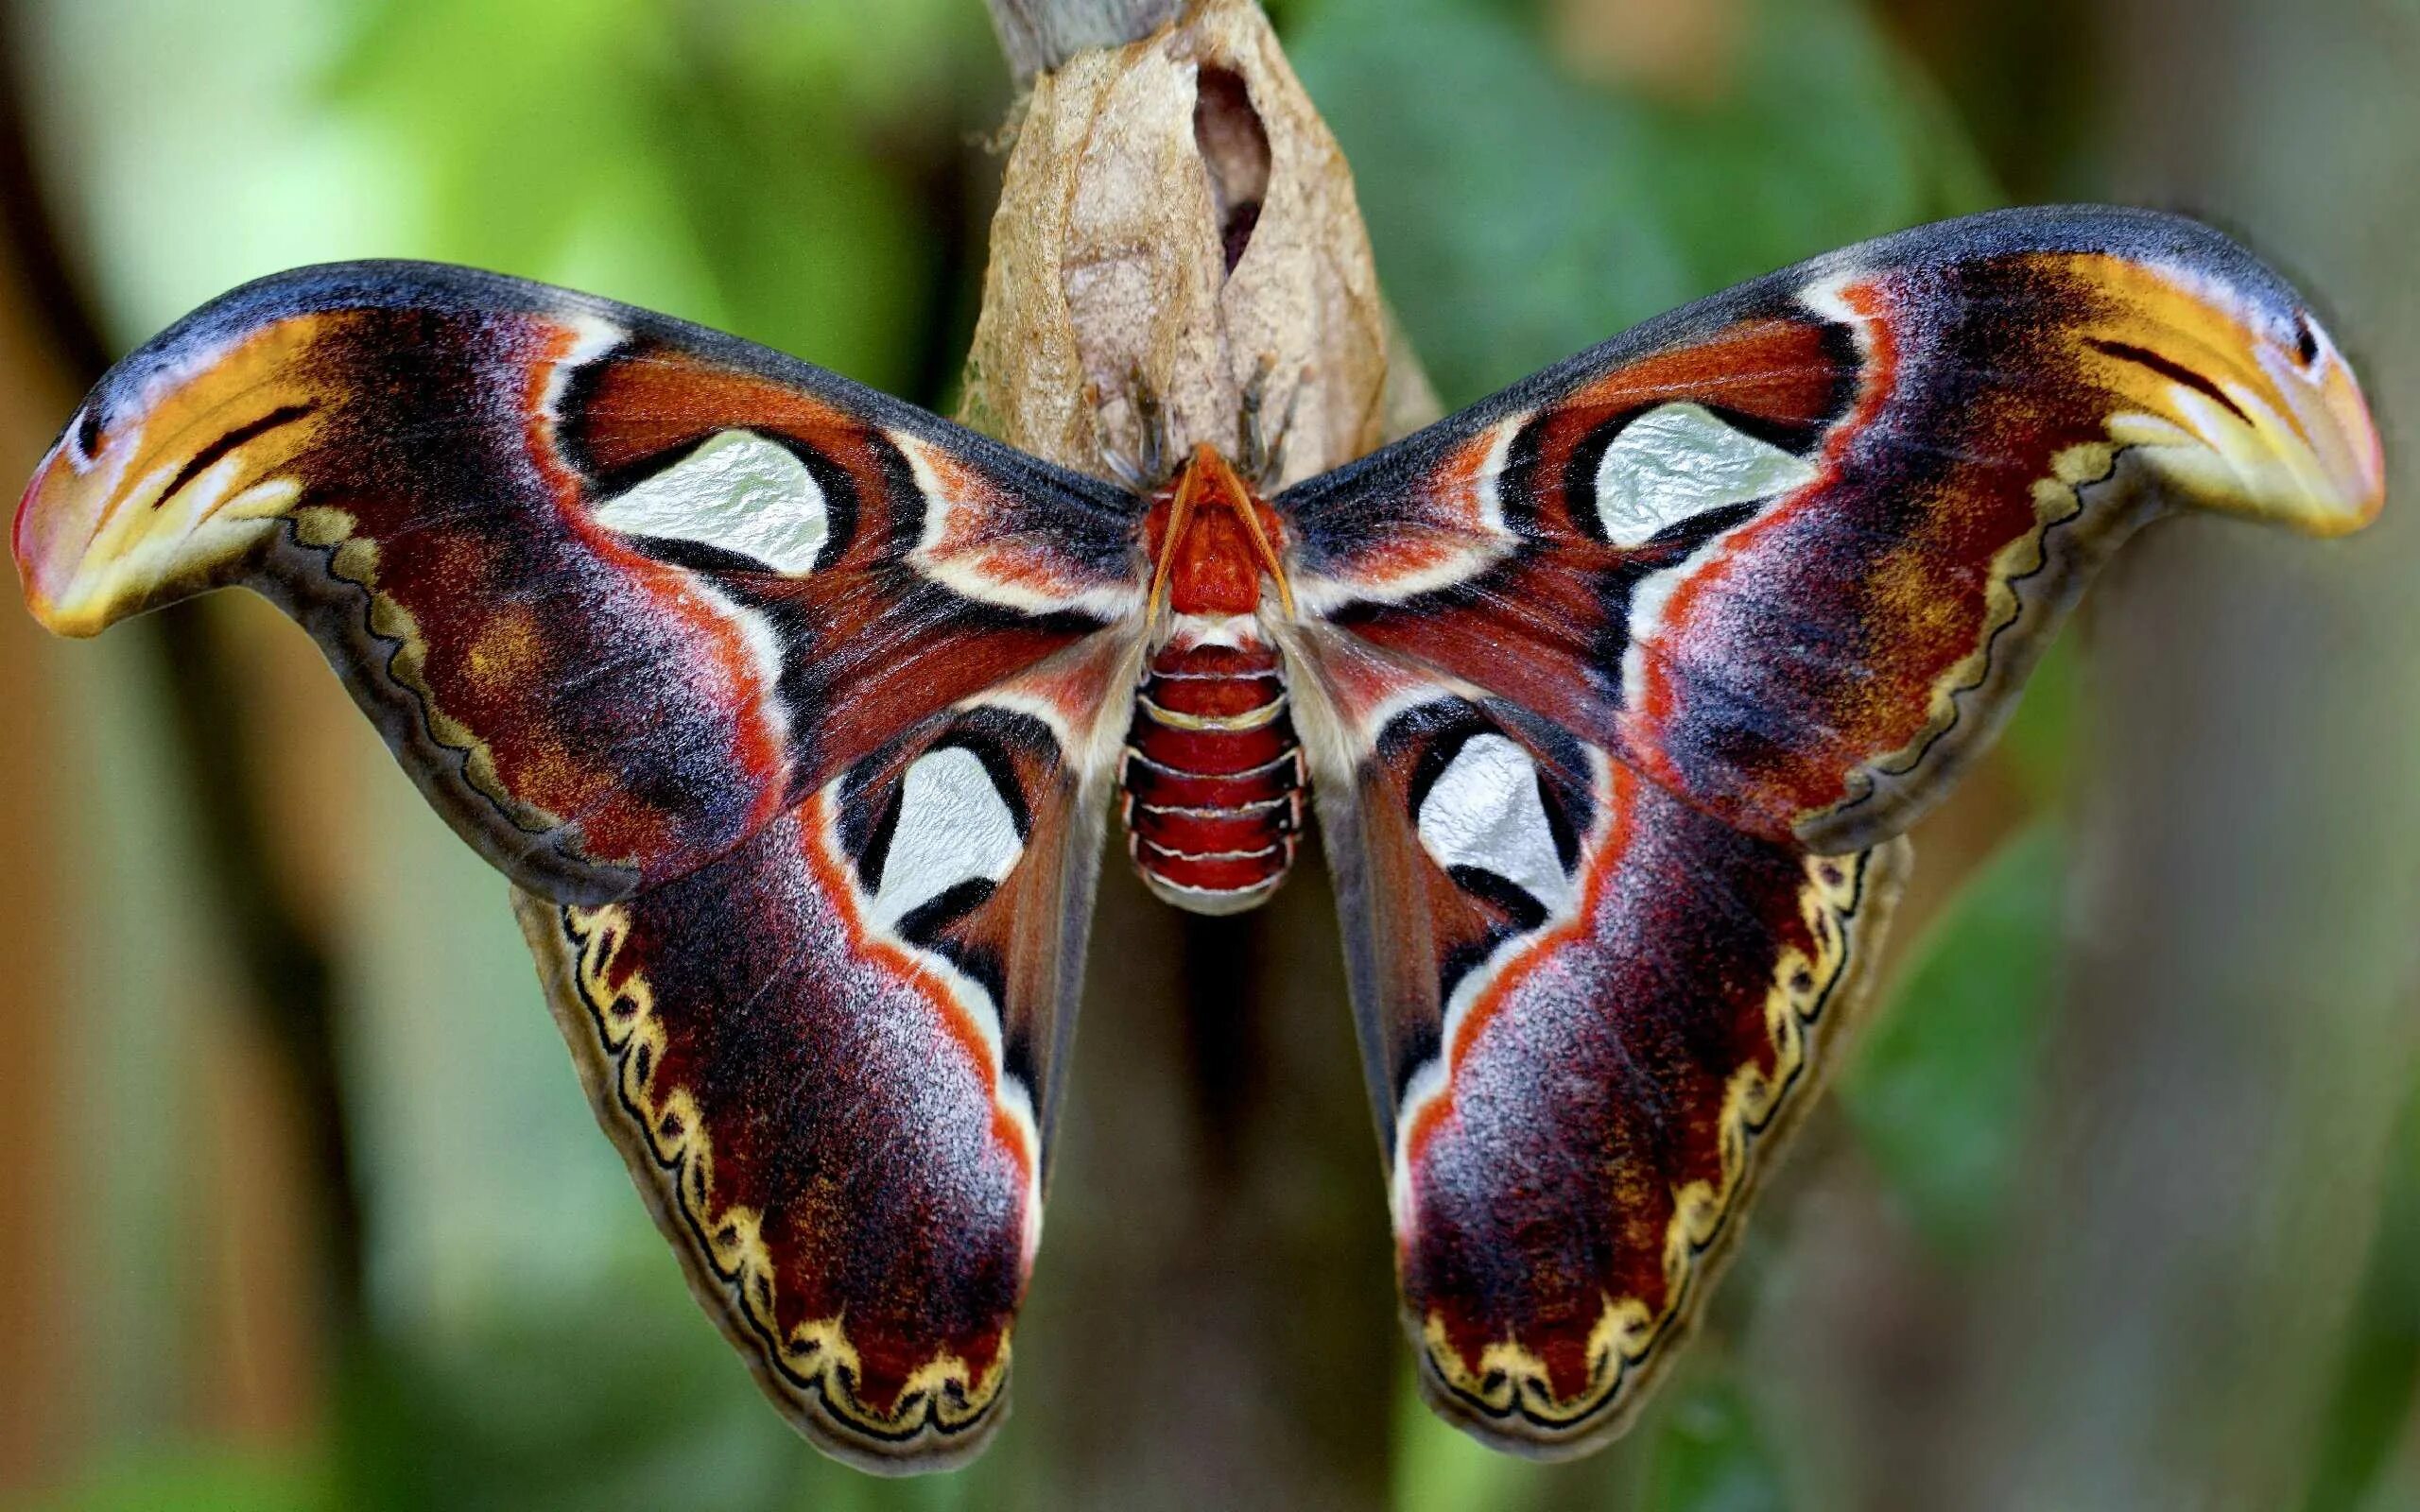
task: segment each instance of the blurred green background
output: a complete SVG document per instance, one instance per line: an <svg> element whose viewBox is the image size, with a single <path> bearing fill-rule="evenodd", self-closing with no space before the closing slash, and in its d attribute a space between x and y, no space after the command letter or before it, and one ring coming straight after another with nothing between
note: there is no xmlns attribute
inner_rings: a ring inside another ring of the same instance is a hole
<svg viewBox="0 0 2420 1512"><path fill-rule="evenodd" d="M2325 546L2203 522L2153 533L2037 681L2010 740L1918 833L1919 877L1861 1044L1761 1207L1698 1346L1631 1437L1589 1462L1539 1468L1478 1451L1419 1408L1389 1296L1383 1206L1318 876L1241 933L1186 934L1109 877L1098 962L1009 1430L972 1469L906 1484L874 1482L822 1461L784 1429L694 1304L577 1090L495 880L424 810L300 637L251 600L209 601L90 645L57 645L0 610L0 888L12 989L0 1004L11 1156L0 1172L0 1500L43 1508L1266 1506L1719 1509L1958 1506L2420 1509L2420 646L2409 610L2420 540L2402 498L2370 537ZM947 407L974 313L1011 86L976 0L21 0L7 10L0 473L24 473L98 363L237 281L298 263L372 254L462 261L586 288L735 331L935 407ZM1354 166L1386 288L1442 396L1458 405L1671 304L1850 240L2010 199L2124 198L2211 214L2317 291L2395 441L2420 393L2420 7L2410 0L1284 0L1271 14ZM1183 977L1205 948L1241 951L1259 990L1206 1008Z"/></svg>

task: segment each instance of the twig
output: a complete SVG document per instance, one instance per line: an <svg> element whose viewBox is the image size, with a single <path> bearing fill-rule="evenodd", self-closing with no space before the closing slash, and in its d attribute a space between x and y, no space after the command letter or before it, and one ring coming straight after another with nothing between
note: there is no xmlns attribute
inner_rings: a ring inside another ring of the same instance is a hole
<svg viewBox="0 0 2420 1512"><path fill-rule="evenodd" d="M1182 8L1181 0L988 0L988 7L1011 72L1021 84L1040 73L1057 68L1080 50L1119 45L1138 40L1173 19Z"/></svg>

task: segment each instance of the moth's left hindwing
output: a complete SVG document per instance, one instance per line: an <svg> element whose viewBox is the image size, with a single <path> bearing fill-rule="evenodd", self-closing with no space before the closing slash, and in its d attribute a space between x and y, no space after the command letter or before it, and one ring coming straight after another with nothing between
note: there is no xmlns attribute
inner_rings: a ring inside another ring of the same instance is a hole
<svg viewBox="0 0 2420 1512"><path fill-rule="evenodd" d="M1403 1299L1426 1396L1440 1413L1500 1448L1547 1458L1587 1452L1624 1428L1692 1325L1759 1176L1812 1098L1878 952L1907 844L1836 858L1746 834L1691 808L1598 747L1509 701L1328 634L1312 653L1326 672L1322 737L1364 752L1349 777L1324 772L1317 790L1373 1098L1390 1167Z"/></svg>
<svg viewBox="0 0 2420 1512"><path fill-rule="evenodd" d="M1068 1027L1098 843L1100 727L1142 598L1133 501L809 366L660 316L508 278L424 265L363 263L280 275L210 304L118 365L45 459L17 515L13 546L32 607L51 627L77 634L208 587L243 584L271 596L309 629L438 812L510 878L565 1032L599 1110L704 1298L782 1405L819 1442L864 1464L929 1466L969 1454L997 1418L1010 1324L1037 1237L1054 1048Z"/></svg>

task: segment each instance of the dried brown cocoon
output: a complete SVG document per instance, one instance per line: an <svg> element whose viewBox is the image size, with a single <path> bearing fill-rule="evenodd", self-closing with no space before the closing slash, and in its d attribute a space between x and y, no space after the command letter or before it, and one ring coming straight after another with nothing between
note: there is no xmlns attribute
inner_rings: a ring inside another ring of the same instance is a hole
<svg viewBox="0 0 2420 1512"><path fill-rule="evenodd" d="M1335 467L1436 413L1434 397L1391 328L1345 160L1288 63L1255 0L1204 0L1152 35L1124 47L1088 51L1034 80L1006 172L960 414L968 423L1037 455L1098 474L1144 458L1144 404L1159 404L1171 457L1201 440L1236 454L1246 391L1260 374L1264 414L1287 424L1282 483Z"/></svg>

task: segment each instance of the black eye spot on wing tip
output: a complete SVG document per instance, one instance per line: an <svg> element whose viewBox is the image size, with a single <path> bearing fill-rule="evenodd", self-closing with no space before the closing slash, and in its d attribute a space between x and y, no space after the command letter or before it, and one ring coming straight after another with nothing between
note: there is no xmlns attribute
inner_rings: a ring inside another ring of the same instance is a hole
<svg viewBox="0 0 2420 1512"><path fill-rule="evenodd" d="M98 404L88 404L71 423L70 433L72 444L79 460L89 462L97 456L105 439Z"/></svg>
<svg viewBox="0 0 2420 1512"><path fill-rule="evenodd" d="M2296 335L2296 352L2298 360L2305 369L2311 369L2320 359L2322 346L2315 324L2307 311L2298 311L2295 318Z"/></svg>

